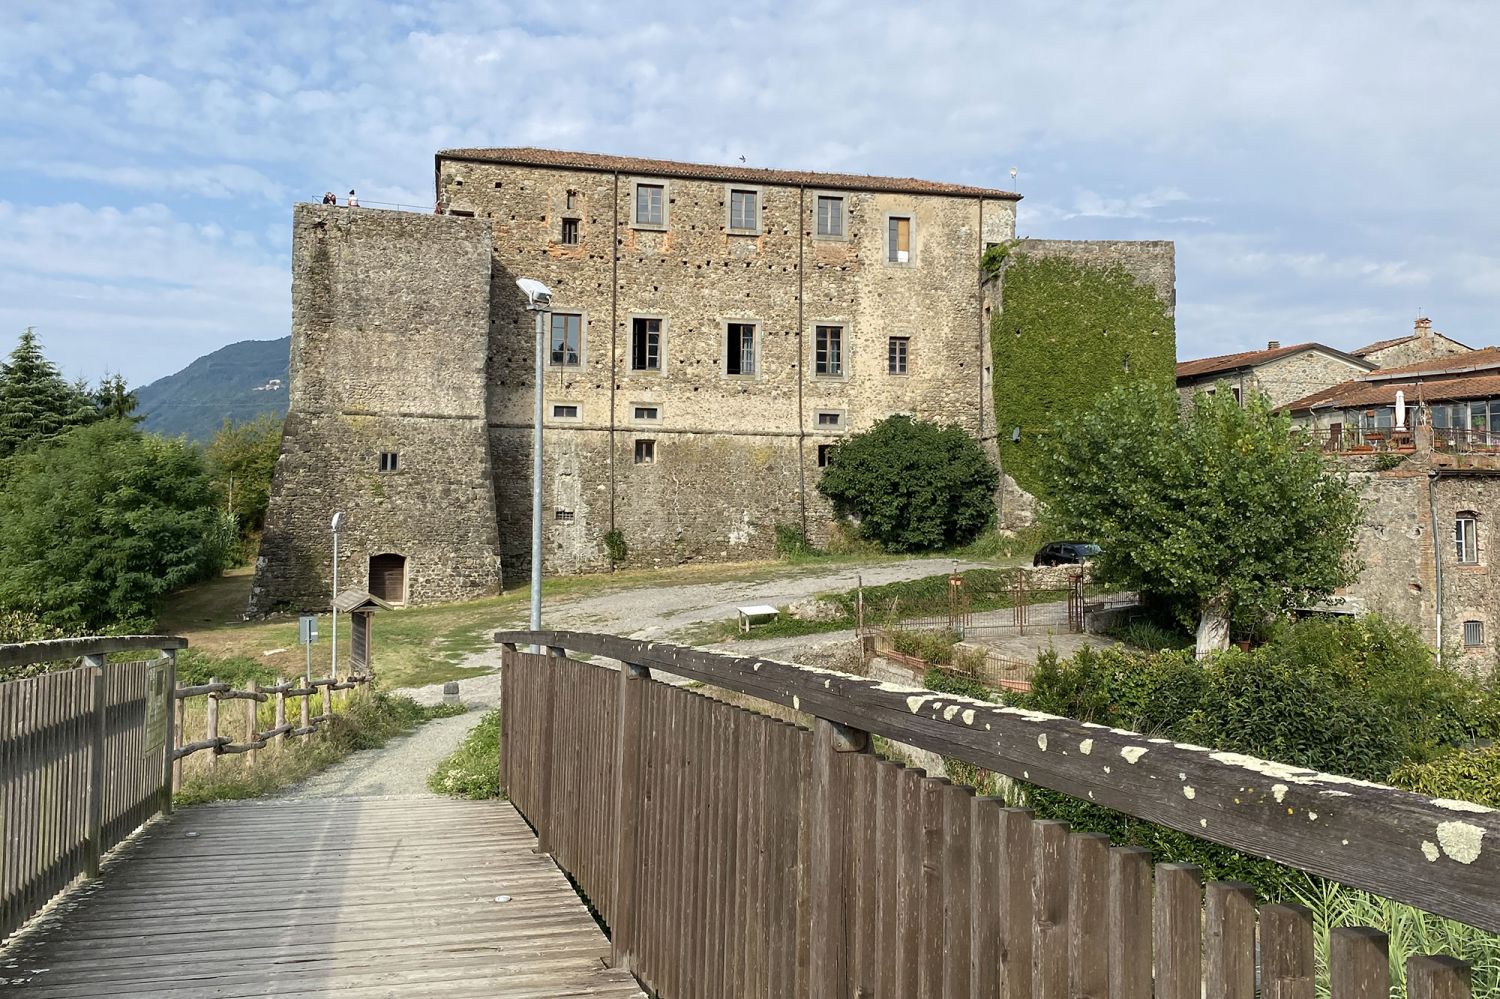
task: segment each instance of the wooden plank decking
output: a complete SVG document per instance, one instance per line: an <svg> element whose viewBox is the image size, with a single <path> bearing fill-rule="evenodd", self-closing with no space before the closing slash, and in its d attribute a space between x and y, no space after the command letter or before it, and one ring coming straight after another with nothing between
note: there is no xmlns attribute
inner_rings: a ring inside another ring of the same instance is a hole
<svg viewBox="0 0 1500 999"><path fill-rule="evenodd" d="M535 837L510 804L425 798L343 798L317 802L245 802L187 809L147 830L109 862L101 878L66 898L0 952L0 995L47 997L304 997L333 995L346 999L378 996L624 997L644 995L631 975L604 967L608 943L551 859L534 853Z"/></svg>

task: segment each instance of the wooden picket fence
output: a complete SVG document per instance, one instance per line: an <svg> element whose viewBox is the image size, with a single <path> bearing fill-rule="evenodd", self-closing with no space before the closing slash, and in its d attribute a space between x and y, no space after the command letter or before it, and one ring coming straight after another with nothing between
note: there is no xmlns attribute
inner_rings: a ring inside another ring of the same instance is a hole
<svg viewBox="0 0 1500 999"><path fill-rule="evenodd" d="M1312 915L1298 905L1258 905L1249 886L1203 883L1194 866L1150 863L1149 853L1047 820L871 753L871 732L1051 788L1493 931L1500 931L1500 812L1095 725L810 668L591 634L504 632L502 776L508 795L610 928L613 960L665 999L804 996L816 999L983 999L1031 997L1313 999L1317 972ZM1328 959L1333 999L1389 999L1390 979L1385 938L1371 929L1334 930ZM1407 963L1410 999L1469 997L1469 968L1448 957L1420 956ZM653 669L810 713L809 730L651 678Z"/></svg>

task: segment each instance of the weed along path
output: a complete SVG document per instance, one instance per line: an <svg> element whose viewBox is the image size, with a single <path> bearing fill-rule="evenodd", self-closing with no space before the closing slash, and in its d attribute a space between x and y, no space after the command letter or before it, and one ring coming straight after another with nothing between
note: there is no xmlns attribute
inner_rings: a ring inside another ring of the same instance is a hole
<svg viewBox="0 0 1500 999"><path fill-rule="evenodd" d="M475 706L465 714L428 721L410 733L396 737L380 748L357 751L335 765L280 793L280 799L310 801L341 797L435 797L427 786L427 780L441 761L451 753L484 715L483 707Z"/></svg>

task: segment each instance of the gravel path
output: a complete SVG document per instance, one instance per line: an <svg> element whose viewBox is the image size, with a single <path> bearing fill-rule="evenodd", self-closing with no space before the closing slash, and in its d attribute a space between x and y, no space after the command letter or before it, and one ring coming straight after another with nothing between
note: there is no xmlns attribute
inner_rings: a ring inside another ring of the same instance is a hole
<svg viewBox="0 0 1500 999"><path fill-rule="evenodd" d="M483 716L484 710L474 709L463 715L429 721L409 734L396 737L379 749L358 751L336 765L287 790L277 797L289 800L318 800L335 797L404 796L435 797L425 783L441 760L454 751L465 736Z"/></svg>

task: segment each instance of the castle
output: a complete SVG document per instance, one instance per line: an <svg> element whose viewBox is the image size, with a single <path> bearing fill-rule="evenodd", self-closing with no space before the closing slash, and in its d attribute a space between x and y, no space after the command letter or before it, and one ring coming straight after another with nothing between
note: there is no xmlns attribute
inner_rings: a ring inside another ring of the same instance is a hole
<svg viewBox="0 0 1500 999"><path fill-rule="evenodd" d="M635 564L763 557L772 552L776 524L800 526L815 542L827 537L831 512L815 485L832 445L896 412L962 426L999 458L993 406L990 333L998 313L997 285L979 266L984 251L1014 241L1017 193L912 179L713 166L525 148L448 150L435 155L436 213L429 215L299 203L293 217L293 329L289 412L251 599L252 613L327 603L331 565L330 517L341 510L340 580L395 602L434 602L493 593L505 573L525 572L529 564L534 325L516 279L535 278L553 289L544 384L544 569L565 574L609 566L605 535L617 530ZM1171 243L1046 242L1027 252L1123 266L1171 306L1174 281Z"/></svg>

